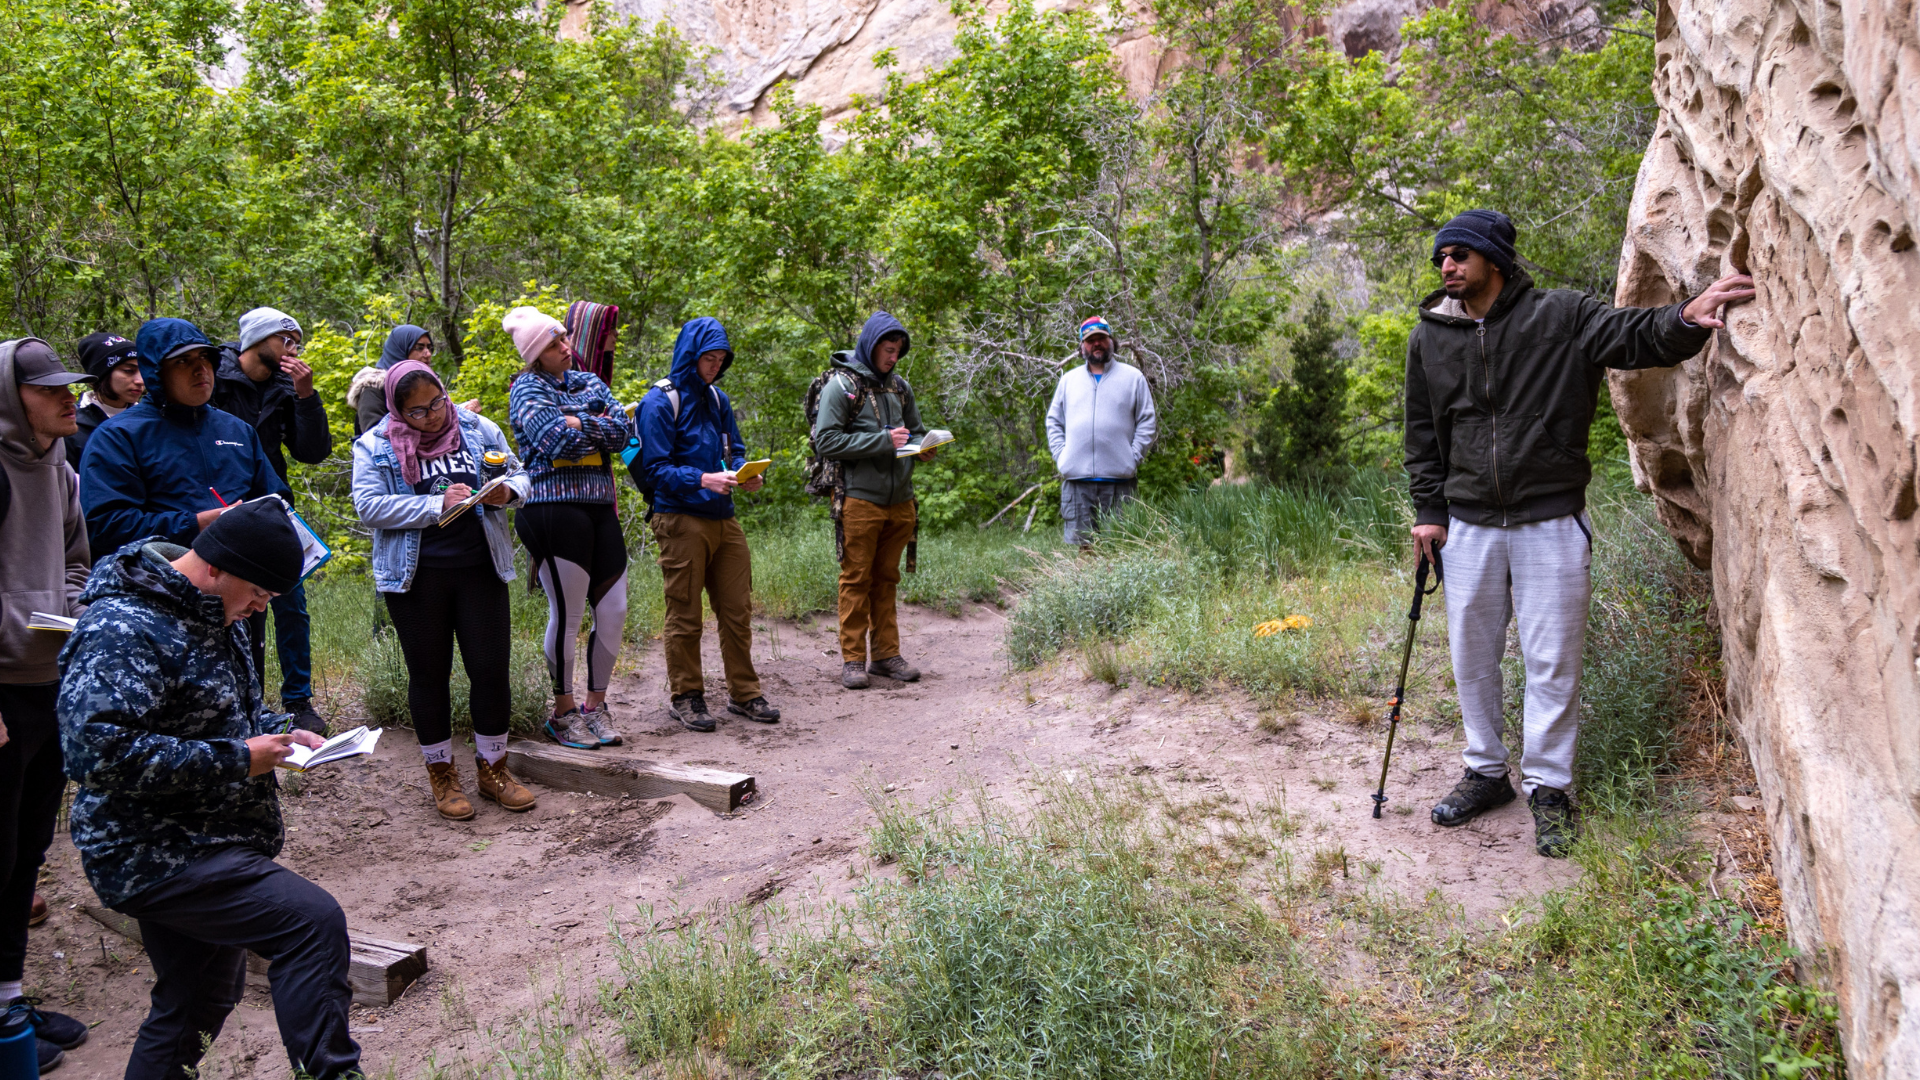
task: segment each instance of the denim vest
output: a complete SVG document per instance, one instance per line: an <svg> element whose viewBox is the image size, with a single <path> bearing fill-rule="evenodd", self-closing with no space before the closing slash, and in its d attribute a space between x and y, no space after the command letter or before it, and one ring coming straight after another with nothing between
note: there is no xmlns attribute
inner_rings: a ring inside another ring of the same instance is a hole
<svg viewBox="0 0 1920 1080"><path fill-rule="evenodd" d="M372 567L378 592L405 592L410 589L418 563L421 529L436 524L444 506L442 497L417 495L405 481L397 457L385 435L388 416L360 436L353 444L352 499L361 521L373 530ZM455 408L461 434L477 464L485 452L497 450L508 454L507 484L512 494L506 507L476 506L467 512L480 514L496 573L503 582L515 580L514 548L505 509L524 505L529 486L528 477L499 427L487 418Z"/></svg>

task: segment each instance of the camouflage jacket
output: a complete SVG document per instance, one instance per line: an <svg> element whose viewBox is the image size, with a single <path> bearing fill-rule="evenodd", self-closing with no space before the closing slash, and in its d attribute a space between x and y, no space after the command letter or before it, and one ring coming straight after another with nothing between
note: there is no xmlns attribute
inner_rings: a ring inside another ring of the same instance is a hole
<svg viewBox="0 0 1920 1080"><path fill-rule="evenodd" d="M246 738L285 730L287 718L266 710L251 659L245 620L226 626L220 599L204 594L168 563L186 550L154 538L128 544L98 563L81 598L89 607L59 656L63 673L57 708L66 772L79 786L70 811L71 833L90 881L104 904L112 907L167 879L219 848L242 843L275 858L284 838L274 775L250 778Z"/></svg>

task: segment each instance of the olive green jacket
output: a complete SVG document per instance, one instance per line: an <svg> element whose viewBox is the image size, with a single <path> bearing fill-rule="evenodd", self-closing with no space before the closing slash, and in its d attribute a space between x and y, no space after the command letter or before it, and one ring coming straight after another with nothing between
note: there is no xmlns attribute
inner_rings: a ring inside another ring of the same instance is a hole
<svg viewBox="0 0 1920 1080"><path fill-rule="evenodd" d="M832 354L833 376L821 390L812 442L822 456L845 463L846 496L885 506L897 505L914 499L912 481L915 459L897 457L889 430L905 425L916 438L927 431L917 410L911 386L900 375L878 376L849 349ZM856 413L854 397L863 397ZM863 384L867 393L858 394Z"/></svg>

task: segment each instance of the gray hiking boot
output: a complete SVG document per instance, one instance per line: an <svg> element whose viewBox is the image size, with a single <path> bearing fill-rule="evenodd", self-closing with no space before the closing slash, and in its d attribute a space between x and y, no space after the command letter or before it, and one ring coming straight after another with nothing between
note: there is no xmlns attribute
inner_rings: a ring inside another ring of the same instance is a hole
<svg viewBox="0 0 1920 1080"><path fill-rule="evenodd" d="M716 724L709 713L702 693L697 692L673 697L670 702L670 708L674 717L680 721L687 730L698 732L711 732L715 730Z"/></svg>
<svg viewBox="0 0 1920 1080"><path fill-rule="evenodd" d="M769 724L778 722L781 715L780 710L770 704L764 696L758 696L746 702L729 701L728 711L756 722Z"/></svg>
<svg viewBox="0 0 1920 1080"><path fill-rule="evenodd" d="M1552 858L1565 858L1569 851L1577 834L1574 805L1565 790L1542 786L1536 788L1529 796L1528 803L1536 823L1536 850L1539 855Z"/></svg>
<svg viewBox="0 0 1920 1080"><path fill-rule="evenodd" d="M557 716L550 717L544 724L545 733L556 742L563 746L579 749L597 749L600 744L598 736L592 732L577 707Z"/></svg>
<svg viewBox="0 0 1920 1080"><path fill-rule="evenodd" d="M623 736L611 723L610 712L604 704L594 709L581 708L581 714L588 731L597 739L600 746L615 746L623 744Z"/></svg>
<svg viewBox="0 0 1920 1080"><path fill-rule="evenodd" d="M1464 824L1481 813L1507 804L1517 797L1506 773L1496 778L1487 777L1471 769L1466 769L1463 778L1450 793L1431 809L1431 820L1438 825L1451 827Z"/></svg>
<svg viewBox="0 0 1920 1080"><path fill-rule="evenodd" d="M841 680L843 687L850 689L864 689L870 686L870 679L867 673L865 664L861 662L844 662Z"/></svg>
<svg viewBox="0 0 1920 1080"><path fill-rule="evenodd" d="M869 673L880 675L903 682L913 682L919 680L921 672L898 655L890 658L873 661L868 667Z"/></svg>

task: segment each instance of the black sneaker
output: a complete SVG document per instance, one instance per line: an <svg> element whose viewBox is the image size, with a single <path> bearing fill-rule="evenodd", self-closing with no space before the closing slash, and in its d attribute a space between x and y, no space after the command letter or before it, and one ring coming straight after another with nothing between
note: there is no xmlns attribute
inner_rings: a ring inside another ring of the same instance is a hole
<svg viewBox="0 0 1920 1080"><path fill-rule="evenodd" d="M8 1004L6 1012L10 1015L24 1014L33 1028L37 1037L61 1050L70 1050L87 1042L89 1030L85 1023L64 1014L44 1011L37 1008L40 999L32 997L18 997Z"/></svg>
<svg viewBox="0 0 1920 1080"><path fill-rule="evenodd" d="M1517 797L1506 773L1497 778L1490 778L1468 768L1462 779L1450 793L1431 809L1431 819L1435 824L1450 827L1462 825L1481 813L1507 804Z"/></svg>
<svg viewBox="0 0 1920 1080"><path fill-rule="evenodd" d="M756 722L769 724L777 722L780 718L780 711L771 705L763 695L743 703L729 700L728 711Z"/></svg>
<svg viewBox="0 0 1920 1080"><path fill-rule="evenodd" d="M1529 795L1528 803L1536 823L1536 850L1539 855L1552 858L1565 858L1569 851L1577 834L1574 805L1568 794L1562 789L1540 786Z"/></svg>
<svg viewBox="0 0 1920 1080"><path fill-rule="evenodd" d="M43 1038L36 1038L36 1047L38 1062L38 1071L42 1076L61 1065L64 1060L64 1052L61 1047Z"/></svg>
<svg viewBox="0 0 1920 1080"><path fill-rule="evenodd" d="M703 694L698 692L673 697L670 702L670 708L674 717L680 721L687 730L698 732L713 732L717 726L708 711Z"/></svg>
<svg viewBox="0 0 1920 1080"><path fill-rule="evenodd" d="M313 708L310 701L303 701L294 704L289 710L293 728L310 732L325 737L329 728L329 722Z"/></svg>

